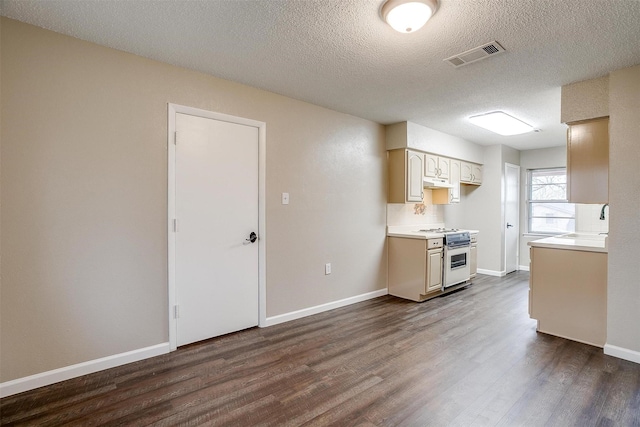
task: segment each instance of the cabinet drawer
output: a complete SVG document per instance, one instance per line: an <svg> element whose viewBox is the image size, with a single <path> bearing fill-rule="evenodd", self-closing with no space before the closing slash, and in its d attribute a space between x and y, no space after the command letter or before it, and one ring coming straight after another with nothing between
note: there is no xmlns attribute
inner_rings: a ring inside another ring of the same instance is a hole
<svg viewBox="0 0 640 427"><path fill-rule="evenodd" d="M443 246L443 240L442 238L439 238L435 239L428 239L427 244L427 249L440 248Z"/></svg>

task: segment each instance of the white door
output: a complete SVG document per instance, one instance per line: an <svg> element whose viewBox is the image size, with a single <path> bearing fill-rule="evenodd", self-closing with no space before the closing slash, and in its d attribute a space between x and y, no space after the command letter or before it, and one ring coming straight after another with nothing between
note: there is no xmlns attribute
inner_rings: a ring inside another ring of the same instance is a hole
<svg viewBox="0 0 640 427"><path fill-rule="evenodd" d="M518 270L519 234L519 188L520 166L505 163L505 204L504 208L505 214L505 258L506 274Z"/></svg>
<svg viewBox="0 0 640 427"><path fill-rule="evenodd" d="M177 222L175 233L175 280L177 336L177 345L183 345L258 325L259 318L258 263L259 252L257 243L248 241L252 232L258 234L258 127L180 113L176 113L175 120L176 137L175 152L175 214Z"/></svg>

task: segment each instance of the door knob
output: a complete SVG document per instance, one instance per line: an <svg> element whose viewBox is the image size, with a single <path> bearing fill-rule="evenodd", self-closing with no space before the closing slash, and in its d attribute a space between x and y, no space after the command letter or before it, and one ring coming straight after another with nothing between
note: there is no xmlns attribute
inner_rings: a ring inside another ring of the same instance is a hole
<svg viewBox="0 0 640 427"><path fill-rule="evenodd" d="M243 245L247 245L253 243L257 240L257 236L255 232L251 232L248 239L245 239L245 242L243 242Z"/></svg>
<svg viewBox="0 0 640 427"><path fill-rule="evenodd" d="M506 227L507 225L507 229L508 228L514 227L512 226L514 225L507 223Z"/></svg>

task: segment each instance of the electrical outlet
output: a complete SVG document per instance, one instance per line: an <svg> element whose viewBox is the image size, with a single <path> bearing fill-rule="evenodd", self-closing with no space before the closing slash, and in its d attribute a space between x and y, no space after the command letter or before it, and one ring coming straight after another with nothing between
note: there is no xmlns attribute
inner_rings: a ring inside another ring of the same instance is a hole
<svg viewBox="0 0 640 427"><path fill-rule="evenodd" d="M326 263L325 266L325 275L330 275L331 273L331 263Z"/></svg>
<svg viewBox="0 0 640 427"><path fill-rule="evenodd" d="M289 193L282 192L282 204L284 205L288 205L289 203Z"/></svg>

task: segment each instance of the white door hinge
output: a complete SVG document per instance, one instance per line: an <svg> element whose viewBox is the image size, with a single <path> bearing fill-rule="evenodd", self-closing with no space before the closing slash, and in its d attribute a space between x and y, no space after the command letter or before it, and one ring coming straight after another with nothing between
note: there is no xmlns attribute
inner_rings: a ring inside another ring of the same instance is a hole
<svg viewBox="0 0 640 427"><path fill-rule="evenodd" d="M173 219L173 231L176 232L178 231L178 221L177 219Z"/></svg>
<svg viewBox="0 0 640 427"><path fill-rule="evenodd" d="M174 305L174 318L177 319L179 318L179 305Z"/></svg>
<svg viewBox="0 0 640 427"><path fill-rule="evenodd" d="M174 145L177 145L178 136L178 132L176 130L174 133Z"/></svg>

